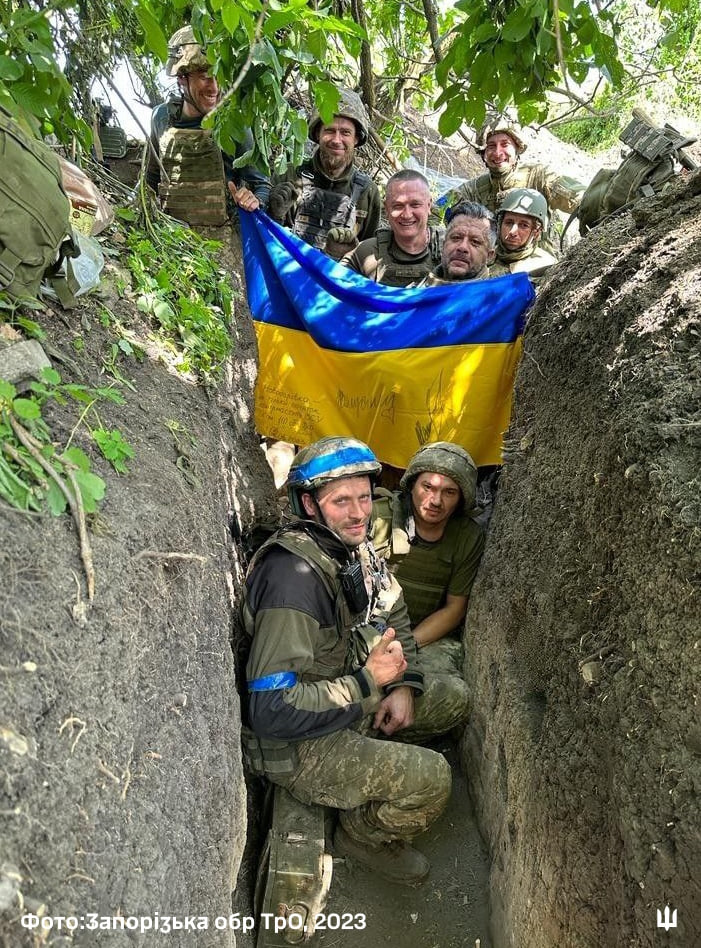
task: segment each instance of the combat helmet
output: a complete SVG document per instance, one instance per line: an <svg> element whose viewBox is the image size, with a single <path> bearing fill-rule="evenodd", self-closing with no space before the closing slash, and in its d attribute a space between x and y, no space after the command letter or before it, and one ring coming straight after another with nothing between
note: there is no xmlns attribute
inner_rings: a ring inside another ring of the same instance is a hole
<svg viewBox="0 0 701 948"><path fill-rule="evenodd" d="M528 147L522 135L521 126L506 114L497 112L488 112L482 125L477 134L476 143L478 150L484 151L487 145L487 140L490 135L498 133L507 134L513 141L519 157Z"/></svg>
<svg viewBox="0 0 701 948"><path fill-rule="evenodd" d="M421 474L427 472L442 474L454 480L461 489L463 501L463 510L466 514L474 508L477 477L477 468L469 453L459 445L449 442L442 441L428 444L417 451L411 459L400 481L400 490L409 492L416 478Z"/></svg>
<svg viewBox="0 0 701 948"><path fill-rule="evenodd" d="M210 67L203 48L196 39L192 26L188 25L181 28L170 37L168 44L168 58L165 69L167 75L173 77L182 76L196 70Z"/></svg>
<svg viewBox="0 0 701 948"><path fill-rule="evenodd" d="M340 97L338 105L334 114L351 120L355 123L358 135L358 146L363 145L368 139L369 117L360 97L357 93L349 89L343 87L339 89ZM309 138L318 143L321 128L324 123L316 107L312 112L309 122Z"/></svg>
<svg viewBox="0 0 701 948"><path fill-rule="evenodd" d="M383 468L372 451L366 444L354 438L333 436L323 438L300 451L296 456L290 468L287 481L287 493L291 509L297 516L308 517L300 498L303 493L313 492L328 483L346 477L368 475L373 483Z"/></svg>
<svg viewBox="0 0 701 948"><path fill-rule="evenodd" d="M532 216L540 222L542 230L546 232L548 225L548 206L547 201L543 194L534 189L526 188L515 188L508 191L497 211L497 218L499 222L506 212Z"/></svg>

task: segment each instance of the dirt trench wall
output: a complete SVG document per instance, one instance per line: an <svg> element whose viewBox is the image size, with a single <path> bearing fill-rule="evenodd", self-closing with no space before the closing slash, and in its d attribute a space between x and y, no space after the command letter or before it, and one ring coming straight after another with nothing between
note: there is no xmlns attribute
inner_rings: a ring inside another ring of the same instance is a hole
<svg viewBox="0 0 701 948"><path fill-rule="evenodd" d="M233 946L235 936L213 930L215 916L228 916L246 831L246 810L239 741L240 712L231 645L232 596L242 572L227 526L231 512L240 528L250 522L262 491L273 493L272 479L253 433L251 405L256 352L250 328L243 318L227 380L212 396L150 359L121 368L133 382L123 406L100 404L100 419L105 428L118 427L136 452L129 475L120 477L102 460L93 465L107 483L106 499L90 530L96 576L96 600L85 612L85 582L71 517L30 517L1 507L0 654L0 944L6 948L44 944L93 946L98 940L116 948L165 941L171 946ZM64 379L93 385L106 382L98 370L112 340L95 319L88 333L78 310L61 319L39 316ZM101 916L179 916L208 916L210 931L178 931L165 935L89 931L89 912ZM71 941L60 940L57 928L38 941L41 932L23 932L18 920L23 911L77 917L81 922ZM65 443L82 408L69 405L50 414L53 436ZM94 457L81 428L73 439ZM79 335L84 345L78 353L70 343Z"/></svg>
<svg viewBox="0 0 701 948"><path fill-rule="evenodd" d="M527 328L508 454L486 552L469 611L466 671L476 707L461 751L474 787L479 818L493 854L491 888L495 944L503 948L590 948L701 944L700 832L701 734L699 711L698 569L701 532L699 462L701 379L701 178L698 174L676 194L617 217L576 246L541 293ZM656 909L677 908L677 929L657 929Z"/></svg>

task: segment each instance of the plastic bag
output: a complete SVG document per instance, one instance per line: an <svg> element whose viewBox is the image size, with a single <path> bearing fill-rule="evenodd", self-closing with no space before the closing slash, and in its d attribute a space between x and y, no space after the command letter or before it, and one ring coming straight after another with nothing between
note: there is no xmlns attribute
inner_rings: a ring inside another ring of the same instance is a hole
<svg viewBox="0 0 701 948"><path fill-rule="evenodd" d="M84 171L64 158L59 156L63 180L64 189L71 202L71 226L77 231L87 236L94 236L102 232L114 219L114 212L111 206Z"/></svg>

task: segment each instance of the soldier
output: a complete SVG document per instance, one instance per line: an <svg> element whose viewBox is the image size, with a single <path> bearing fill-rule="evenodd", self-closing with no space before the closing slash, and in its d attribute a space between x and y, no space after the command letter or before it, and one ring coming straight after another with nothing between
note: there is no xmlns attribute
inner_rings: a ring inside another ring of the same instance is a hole
<svg viewBox="0 0 701 948"><path fill-rule="evenodd" d="M355 247L359 241L374 236L380 220L380 198L378 189L370 177L354 165L355 149L367 142L369 119L359 96L350 90L342 89L338 109L330 124L325 125L317 111L313 113L309 125L309 136L318 146L309 160L289 172L273 185L267 211L273 219L287 227L309 244L338 259Z"/></svg>
<svg viewBox="0 0 701 948"><path fill-rule="evenodd" d="M514 188L526 188L538 190L547 200L549 211L556 209L571 213L577 206L585 189L584 185L572 178L555 174L541 164L519 164L520 156L526 151L527 145L518 124L505 115L491 112L487 116L477 136L477 145L487 169L486 173L468 181L449 194L447 201L448 206L464 201L480 202L495 213L501 204L506 192ZM555 249L559 242L552 225L546 237L546 241L550 249Z"/></svg>
<svg viewBox="0 0 701 948"><path fill-rule="evenodd" d="M452 727L464 723L469 711L468 691L462 676L463 651L460 636L470 593L484 547L484 530L469 516L475 505L477 469L470 455L461 446L448 442L437 442L423 447L412 457L400 482L400 490L394 493L379 491L373 507L372 543L402 587L414 636L426 674L425 694L418 700L431 704L435 716L438 701L443 705L442 717L447 723L452 715ZM414 739L434 736L435 732L419 735L414 727Z"/></svg>
<svg viewBox="0 0 701 948"><path fill-rule="evenodd" d="M151 147L146 172L146 182L160 197L165 210L191 224L221 224L227 221L226 191L223 186L226 179L230 196L237 205L247 210L254 210L267 203L270 186L268 179L250 165L236 170L232 166L232 158L217 147L209 132L201 128L202 119L220 102L221 93L203 49L195 38L192 26L185 26L172 35L169 42L169 58L166 65L166 74L177 78L179 94L154 109L151 119ZM235 157L245 153L254 144L249 130L246 142L237 146ZM170 180L162 180L157 154Z"/></svg>
<svg viewBox="0 0 701 948"><path fill-rule="evenodd" d="M486 279L490 276L489 267L495 259L496 233L496 220L494 214L480 203L464 202L446 210L446 229L441 258L441 265L427 277L420 286L438 285L458 281Z"/></svg>
<svg viewBox="0 0 701 948"><path fill-rule="evenodd" d="M443 227L429 226L428 222L432 204L429 185L425 177L417 171L404 169L392 176L387 183L384 207L389 226L378 229L374 237L363 241L342 260L343 265L381 284L404 287L417 284L439 265L443 236Z"/></svg>
<svg viewBox="0 0 701 948"><path fill-rule="evenodd" d="M335 853L349 856L396 883L422 882L430 869L426 859L408 843L431 824L442 812L450 795L451 771L442 755L417 746L374 738L370 733L389 736L412 724L415 696L423 692L423 679L400 587L366 540L372 508L372 484L382 467L364 443L348 438L325 438L298 453L289 472L288 491L291 508L300 519L277 532L253 557L246 583L243 612L245 626L252 639L247 667L249 727L242 732L250 766L303 802L322 804L340 809Z"/></svg>
<svg viewBox="0 0 701 948"><path fill-rule="evenodd" d="M496 250L496 260L489 270L491 276L497 276L508 273L527 272L532 279L542 276L557 260L554 256L540 246L540 240L547 227L547 203L543 195L536 190L523 188L510 191L505 197L496 215L498 235Z"/></svg>

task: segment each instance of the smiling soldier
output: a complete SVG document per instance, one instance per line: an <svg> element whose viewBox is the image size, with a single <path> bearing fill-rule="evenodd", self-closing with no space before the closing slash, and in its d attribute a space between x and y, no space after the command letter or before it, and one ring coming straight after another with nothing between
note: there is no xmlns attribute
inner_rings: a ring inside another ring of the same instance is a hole
<svg viewBox="0 0 701 948"><path fill-rule="evenodd" d="M432 202L428 181L417 171L405 169L392 176L387 183L384 209L390 227L379 229L374 237L364 241L342 260L343 265L381 284L402 287L416 285L440 264L444 228L428 225Z"/></svg>

